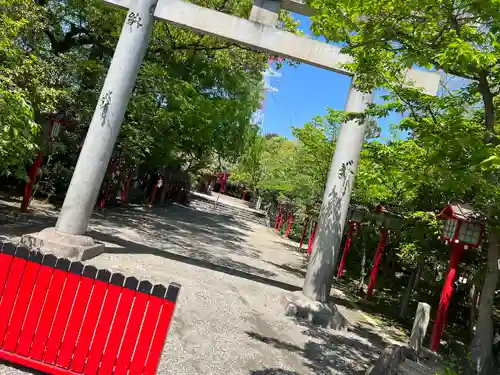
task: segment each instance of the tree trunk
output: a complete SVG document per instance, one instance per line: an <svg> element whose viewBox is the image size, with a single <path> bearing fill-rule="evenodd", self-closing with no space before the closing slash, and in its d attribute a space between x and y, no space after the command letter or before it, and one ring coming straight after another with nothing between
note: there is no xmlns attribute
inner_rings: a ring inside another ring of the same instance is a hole
<svg viewBox="0 0 500 375"><path fill-rule="evenodd" d="M493 307L493 299L497 284L498 278L498 255L499 235L496 231L492 230L489 236L488 258L485 277L481 293L475 334L471 346L471 361L477 374L489 374L493 373L492 369L493 365L492 347L493 337L493 323L492 319Z"/></svg>
<svg viewBox="0 0 500 375"><path fill-rule="evenodd" d="M469 337L470 337L472 341L474 337L474 327L476 322L477 316L477 311L479 292L479 285L474 281L471 286L470 293L469 292L470 300L469 322L468 326L469 332Z"/></svg>
<svg viewBox="0 0 500 375"><path fill-rule="evenodd" d="M421 279L422 274L424 269L425 263L426 258L422 256L418 265L414 283L413 287L413 291L417 290Z"/></svg>
<svg viewBox="0 0 500 375"><path fill-rule="evenodd" d="M160 197L159 205L163 205L165 202L166 195L168 190L167 177L167 171L168 171L167 167L164 167L163 172L163 184L161 192Z"/></svg>
<svg viewBox="0 0 500 375"><path fill-rule="evenodd" d="M402 299L400 314L399 318L404 319L406 316L406 314L411 297L416 278L417 274L417 270L412 270L409 280Z"/></svg>
<svg viewBox="0 0 500 375"><path fill-rule="evenodd" d="M360 277L358 284L358 291L362 291L364 286L364 281L366 274L365 270L366 256L366 250L364 245L362 245L362 255Z"/></svg>

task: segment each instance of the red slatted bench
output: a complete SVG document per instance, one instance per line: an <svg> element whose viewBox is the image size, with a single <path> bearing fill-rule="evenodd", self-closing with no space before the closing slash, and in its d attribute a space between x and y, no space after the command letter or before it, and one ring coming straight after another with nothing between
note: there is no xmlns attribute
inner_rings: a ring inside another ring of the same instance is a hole
<svg viewBox="0 0 500 375"><path fill-rule="evenodd" d="M173 282L168 288L131 277L125 278L122 274L101 270L62 258L6 243L0 244L0 359L50 374L123 375L143 375L156 373L179 291L181 286Z"/></svg>

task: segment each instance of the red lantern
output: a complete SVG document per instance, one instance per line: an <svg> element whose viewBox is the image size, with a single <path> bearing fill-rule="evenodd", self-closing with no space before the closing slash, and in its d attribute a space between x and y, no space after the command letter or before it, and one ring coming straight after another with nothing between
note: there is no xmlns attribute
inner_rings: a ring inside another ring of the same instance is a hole
<svg viewBox="0 0 500 375"><path fill-rule="evenodd" d="M451 243L459 243L463 245L465 249L469 248L478 248L482 240L484 228L484 224L481 216L476 211L475 213L470 205L456 203L452 203L442 210L438 217L444 221L444 225L443 234L441 238L446 244Z"/></svg>
<svg viewBox="0 0 500 375"><path fill-rule="evenodd" d="M458 275L458 267L464 250L471 248L478 248L482 240L484 229L484 221L482 216L478 213L474 211L470 205L457 203L451 203L441 211L438 217L444 221L443 235L439 238L447 244L453 244L449 268L441 294L438 311L432 333L431 342L431 351L437 352L446 321L447 312L453 291L453 284Z"/></svg>

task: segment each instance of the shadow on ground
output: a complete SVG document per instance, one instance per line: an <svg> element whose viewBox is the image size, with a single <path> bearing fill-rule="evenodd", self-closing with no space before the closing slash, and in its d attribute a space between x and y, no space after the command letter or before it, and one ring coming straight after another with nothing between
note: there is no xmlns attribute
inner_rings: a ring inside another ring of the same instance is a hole
<svg viewBox="0 0 500 375"><path fill-rule="evenodd" d="M269 277L276 275L272 272L248 265L242 262L238 262L229 258L213 256L209 253L200 251L195 255L185 256L181 254L168 251L164 249L160 249L147 246L95 231L88 233L97 240L114 244L120 247L106 247L105 252L116 254L148 254L204 268L208 269L253 281L291 291L296 291L302 289L296 286L272 279Z"/></svg>
<svg viewBox="0 0 500 375"><path fill-rule="evenodd" d="M295 345L274 337L264 336L258 333L249 331L245 332L250 338L280 350L285 350L301 356L305 366L309 367L315 374L324 375L335 373L349 375L363 375L368 365L377 358L379 353L386 347L387 343L380 337L373 333L368 329L360 325L353 326L348 333L344 333L326 330L302 322L304 329L304 334L310 337L303 347ZM250 373L255 375L262 374L296 374L285 370L272 368Z"/></svg>
<svg viewBox="0 0 500 375"><path fill-rule="evenodd" d="M107 246L105 252L120 254L148 254L228 274L290 291L301 290L297 286L271 279L277 276L274 272L256 267L230 258L232 254L253 258L259 258L260 250L244 245L246 233L253 231L252 227L229 216L214 214L176 206L148 209L139 205L100 211L93 214L91 225L95 229L87 233L98 241L106 242L117 246ZM56 217L36 209L26 214L21 214L11 206L0 203L0 214L2 218L0 232L0 236L17 237L56 225ZM121 237L121 231L130 229L139 235L138 242Z"/></svg>
<svg viewBox="0 0 500 375"><path fill-rule="evenodd" d="M93 216L92 225L109 227L112 231L114 227L120 228L127 227L135 229L143 233L147 237L160 243L167 240L181 246L185 249L189 248L197 251L201 249L212 251L211 247L222 249L233 254L254 258L259 258L261 252L257 249L247 246L243 246L245 237L249 233L253 231L252 227L243 222L236 220L230 216L215 214L174 205L166 208L156 208L150 209L139 206L115 209L107 211L96 212Z"/></svg>
<svg viewBox="0 0 500 375"><path fill-rule="evenodd" d="M278 264L273 262L267 261L265 262L272 265L293 275L301 278L305 278L306 273L307 269L307 262L305 259L302 264L298 268L296 265L292 264Z"/></svg>

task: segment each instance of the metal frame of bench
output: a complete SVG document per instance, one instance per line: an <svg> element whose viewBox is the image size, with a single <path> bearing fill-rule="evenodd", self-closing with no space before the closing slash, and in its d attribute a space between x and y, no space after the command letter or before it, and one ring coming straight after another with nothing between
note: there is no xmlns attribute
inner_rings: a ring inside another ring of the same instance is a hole
<svg viewBox="0 0 500 375"><path fill-rule="evenodd" d="M142 281L105 270L99 270L91 266L20 247L16 248L12 243L0 244L0 359L51 374L124 375L138 375L155 374L159 363L180 288L180 284L172 283L167 288L162 285L153 285L148 281Z"/></svg>

